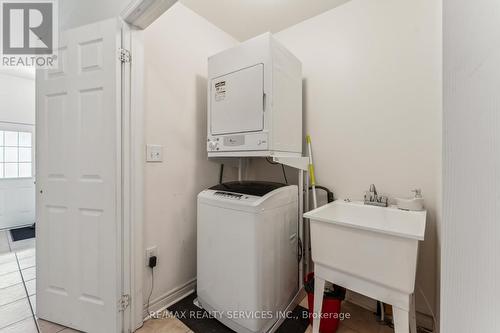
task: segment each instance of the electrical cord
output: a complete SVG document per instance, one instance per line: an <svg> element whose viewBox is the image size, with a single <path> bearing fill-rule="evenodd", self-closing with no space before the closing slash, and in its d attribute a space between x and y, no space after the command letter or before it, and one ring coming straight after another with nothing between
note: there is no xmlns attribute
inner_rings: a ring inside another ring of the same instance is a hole
<svg viewBox="0 0 500 333"><path fill-rule="evenodd" d="M284 175L285 184L289 185L288 180L286 174L284 165L273 161L268 157L265 158L268 163L274 165L281 165L282 169L283 177Z"/></svg>
<svg viewBox="0 0 500 333"><path fill-rule="evenodd" d="M426 296L423 291L422 287L418 284L416 284L417 286L417 288L422 296L427 307L431 314L433 320L434 328L435 330L437 327L437 322L436 317L428 300Z"/></svg>
<svg viewBox="0 0 500 333"><path fill-rule="evenodd" d="M220 169L219 180L219 184L222 184L223 180L224 168L224 164L221 164Z"/></svg>
<svg viewBox="0 0 500 333"><path fill-rule="evenodd" d="M147 311L150 318L155 319L154 317L151 317L150 306L150 301L154 287L154 267L151 267L151 287L147 302Z"/></svg>
<svg viewBox="0 0 500 333"><path fill-rule="evenodd" d="M286 175L285 168L283 164L281 164L283 174L284 178L286 184L288 185L288 180Z"/></svg>
<svg viewBox="0 0 500 333"><path fill-rule="evenodd" d="M318 189L325 191L327 195L327 202L329 203L334 201L334 193L326 187L319 185L315 185L315 188ZM310 189L308 190L312 190L312 186L308 188Z"/></svg>
<svg viewBox="0 0 500 333"><path fill-rule="evenodd" d="M302 261L303 253L303 246L302 241L299 236L298 241L298 262L300 263L301 259Z"/></svg>

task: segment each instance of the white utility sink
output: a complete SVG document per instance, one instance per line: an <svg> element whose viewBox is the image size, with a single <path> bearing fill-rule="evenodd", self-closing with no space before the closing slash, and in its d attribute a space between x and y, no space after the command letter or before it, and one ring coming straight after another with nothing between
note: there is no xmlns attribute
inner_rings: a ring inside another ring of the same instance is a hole
<svg viewBox="0 0 500 333"><path fill-rule="evenodd" d="M312 259L315 265L315 310L321 309L322 293L325 280L386 303L393 305L395 332L416 332L414 305L415 276L419 241L424 239L426 219L426 211L417 212L400 210L395 207L380 207L365 205L360 202L350 202L336 201L304 214L304 217L309 218L311 223L311 235ZM314 320L313 333L317 333L319 328L319 320Z"/></svg>

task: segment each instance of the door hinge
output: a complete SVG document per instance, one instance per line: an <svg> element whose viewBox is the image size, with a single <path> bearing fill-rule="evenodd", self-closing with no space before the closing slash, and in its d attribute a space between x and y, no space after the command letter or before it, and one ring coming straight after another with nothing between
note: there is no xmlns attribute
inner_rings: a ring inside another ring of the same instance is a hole
<svg viewBox="0 0 500 333"><path fill-rule="evenodd" d="M122 312L126 310L130 304L130 295L126 294L128 295L122 295L122 296L119 301L119 311Z"/></svg>
<svg viewBox="0 0 500 333"><path fill-rule="evenodd" d="M120 48L119 51L119 60L123 63L130 63L131 61L131 55L130 51L126 49Z"/></svg>

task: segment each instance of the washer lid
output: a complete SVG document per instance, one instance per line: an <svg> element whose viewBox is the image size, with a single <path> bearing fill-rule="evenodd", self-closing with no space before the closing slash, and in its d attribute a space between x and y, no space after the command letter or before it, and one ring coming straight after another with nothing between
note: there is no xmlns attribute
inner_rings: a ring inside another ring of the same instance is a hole
<svg viewBox="0 0 500 333"><path fill-rule="evenodd" d="M283 187L288 186L285 184L272 182L256 181L235 181L233 182L228 182L216 185L210 188L210 190L224 191L261 197L274 190Z"/></svg>

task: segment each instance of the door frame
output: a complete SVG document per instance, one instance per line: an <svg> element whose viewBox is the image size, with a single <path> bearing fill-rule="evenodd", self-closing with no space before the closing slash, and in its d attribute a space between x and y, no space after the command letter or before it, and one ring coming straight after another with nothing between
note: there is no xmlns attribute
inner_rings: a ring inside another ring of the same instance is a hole
<svg viewBox="0 0 500 333"><path fill-rule="evenodd" d="M143 34L141 30L123 22L122 37L122 48L129 50L131 57L130 66L122 66L122 173L123 229L122 239L123 247L123 293L130 295L130 303L124 312L123 321L123 332L132 332L141 327L144 319L143 314L144 309L143 298L143 274L144 266L143 243L143 224L144 216L143 211L144 145L144 130L143 123L144 119L143 78L144 63L143 50Z"/></svg>
<svg viewBox="0 0 500 333"><path fill-rule="evenodd" d="M168 10L177 0L166 2L162 0L130 0L129 4L121 14L121 19L123 23L122 36L122 48L130 51L131 59L130 66L124 66L122 74L122 168L123 178L122 182L123 232L122 242L123 260L123 293L131 296L129 307L124 311L123 322L123 332L133 332L142 326L144 321L143 282L143 277L145 265L145 257L143 245L144 213L144 183L145 161L144 114L145 110L144 89L144 47L143 30ZM144 24L139 27L126 22L135 9L146 7L138 17L132 15L137 22L142 20Z"/></svg>

